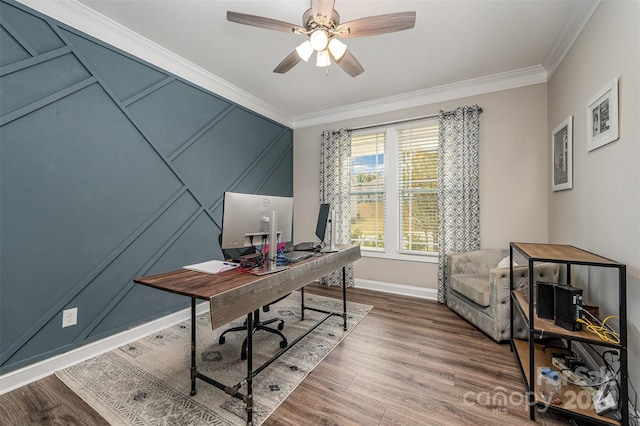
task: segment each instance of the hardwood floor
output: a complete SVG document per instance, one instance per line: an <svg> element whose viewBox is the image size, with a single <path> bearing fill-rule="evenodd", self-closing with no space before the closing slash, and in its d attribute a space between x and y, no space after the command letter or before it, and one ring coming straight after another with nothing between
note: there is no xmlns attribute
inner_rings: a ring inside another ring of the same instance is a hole
<svg viewBox="0 0 640 426"><path fill-rule="evenodd" d="M497 344L446 307L436 302L364 290L355 288L348 291L349 300L375 306L373 310L351 333L303 382L266 421L265 425L517 425L525 424L568 425L568 421L561 417L538 413L536 422L530 421L519 371L508 344ZM311 286L308 291L327 296L339 297L339 289Z"/></svg>
<svg viewBox="0 0 640 426"><path fill-rule="evenodd" d="M444 306L434 302L355 288L348 291L348 300L375 306L371 312L351 333L303 382L266 421L263 425L470 425L479 426L535 424L546 425L568 425L568 420L546 413L538 413L536 422L530 422L519 371L507 344L499 345ZM0 396L0 422L4 425L102 425L107 423L54 376L44 379ZM331 297L340 297L340 289L310 285L306 291Z"/></svg>
<svg viewBox="0 0 640 426"><path fill-rule="evenodd" d="M107 425L109 424L94 410L81 399L55 376L49 376L38 381L22 387L9 393L0 396L0 424L5 425Z"/></svg>

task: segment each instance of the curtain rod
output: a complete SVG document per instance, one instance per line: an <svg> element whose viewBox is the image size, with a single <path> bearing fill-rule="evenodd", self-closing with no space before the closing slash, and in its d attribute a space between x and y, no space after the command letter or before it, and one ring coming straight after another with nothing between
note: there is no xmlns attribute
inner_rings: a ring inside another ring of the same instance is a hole
<svg viewBox="0 0 640 426"><path fill-rule="evenodd" d="M424 116L417 117L406 119L381 123L353 128L350 128L350 130L355 131L363 130L385 126L406 123L410 122L423 120L427 119L436 118L439 116L439 112L435 114L432 114ZM450 115L455 114L455 111L444 112L445 115ZM477 108L480 115L483 111L482 108ZM340 133L334 130L333 133Z"/></svg>

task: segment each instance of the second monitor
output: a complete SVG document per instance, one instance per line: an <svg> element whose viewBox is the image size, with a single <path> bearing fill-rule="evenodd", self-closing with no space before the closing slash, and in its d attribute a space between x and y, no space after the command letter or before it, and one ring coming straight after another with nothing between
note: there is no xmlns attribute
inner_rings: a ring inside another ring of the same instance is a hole
<svg viewBox="0 0 640 426"><path fill-rule="evenodd" d="M330 208L330 204L324 203L320 205L316 227L315 235L319 238L320 242L319 243L313 242L305 242L299 243L294 245L294 250L299 251L314 251L320 247L324 242L326 234L326 230L329 217Z"/></svg>

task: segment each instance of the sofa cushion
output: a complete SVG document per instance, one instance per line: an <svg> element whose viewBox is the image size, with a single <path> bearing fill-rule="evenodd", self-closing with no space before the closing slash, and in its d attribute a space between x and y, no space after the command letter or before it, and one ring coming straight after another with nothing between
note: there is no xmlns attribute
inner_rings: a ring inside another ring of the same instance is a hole
<svg viewBox="0 0 640 426"><path fill-rule="evenodd" d="M490 284L488 275L464 274L455 274L450 277L450 289L462 295L468 299L481 306L486 307L490 306Z"/></svg>

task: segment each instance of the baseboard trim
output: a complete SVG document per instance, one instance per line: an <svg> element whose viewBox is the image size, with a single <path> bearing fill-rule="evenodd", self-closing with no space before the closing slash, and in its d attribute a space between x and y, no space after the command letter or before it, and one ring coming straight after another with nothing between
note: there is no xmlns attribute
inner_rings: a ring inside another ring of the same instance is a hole
<svg viewBox="0 0 640 426"><path fill-rule="evenodd" d="M128 330L70 351L8 373L0 377L0 395L6 393L55 373L55 372L104 353L186 320L190 319L190 307L177 312ZM356 279L354 287L375 291L432 300L437 300L437 290L433 289L370 280ZM209 303L202 303L197 306L196 311L198 315L209 311Z"/></svg>
<svg viewBox="0 0 640 426"><path fill-rule="evenodd" d="M6 393L43 378L49 376L57 371L68 367L93 357L117 348L156 332L189 319L191 308L182 310L123 332L119 333L62 354L57 355L47 359L0 376L0 395ZM209 311L209 303L200 303L196 308L196 313L200 315Z"/></svg>
<svg viewBox="0 0 640 426"><path fill-rule="evenodd" d="M418 287L392 283L361 279L355 279L355 287L370 290L406 296L414 297L431 300L437 300L437 290L435 289Z"/></svg>

